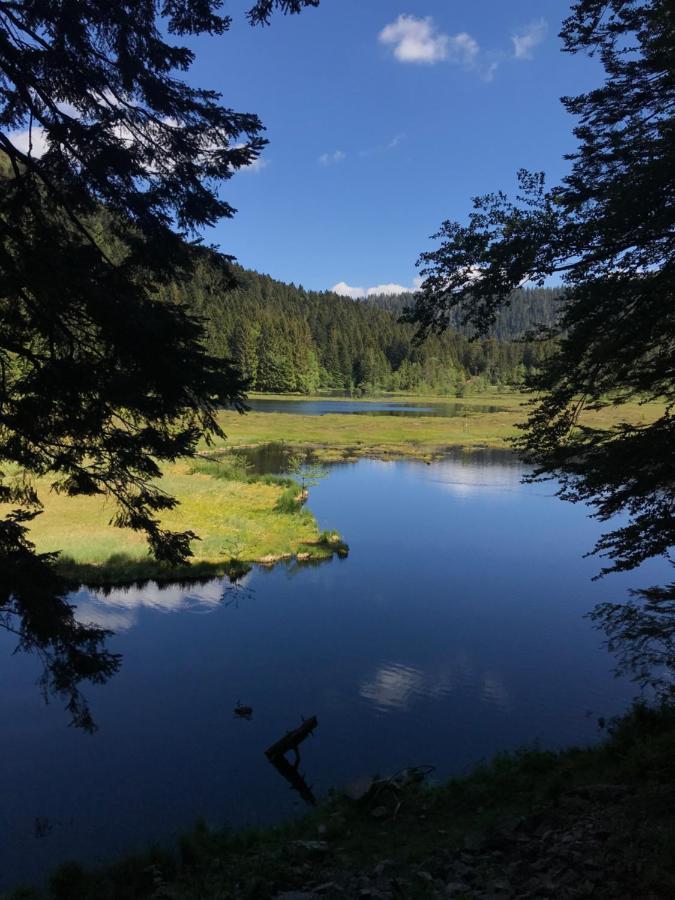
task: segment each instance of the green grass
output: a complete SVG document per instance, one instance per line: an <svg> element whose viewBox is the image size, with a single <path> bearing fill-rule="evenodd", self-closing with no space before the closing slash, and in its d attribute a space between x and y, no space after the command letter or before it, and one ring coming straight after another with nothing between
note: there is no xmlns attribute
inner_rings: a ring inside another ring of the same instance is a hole
<svg viewBox="0 0 675 900"><path fill-rule="evenodd" d="M429 417L361 416L343 414L328 414L320 416L306 416L289 413L248 413L244 416L228 411L220 413L220 423L227 436L226 444L234 448L281 442L300 448L313 449L317 458L326 460L367 456L385 457L410 456L427 459L451 448L508 448L510 439L518 434L517 423L525 420L528 397L520 393L496 391L473 395L458 401L467 406L467 414L451 418ZM662 411L662 405L657 403L644 404L631 403L584 414L582 423L605 428L624 420L636 423L653 421ZM413 397L399 395L385 398L392 402L428 401L453 402L455 398L439 397ZM473 409L485 405L504 407L504 412L486 413ZM379 399L372 397L357 401L366 405ZM277 400L290 400L299 398L279 396ZM328 402L337 398L321 397Z"/></svg>
<svg viewBox="0 0 675 900"><path fill-rule="evenodd" d="M30 525L30 537L40 552L60 551L60 568L69 578L87 583L118 583L147 578L176 578L226 572L251 562L271 563L279 559L297 557L304 559L329 558L339 545L322 539L314 516L299 503L299 487L288 479L249 478L235 461L184 460L166 467L161 487L180 501L179 507L161 516L162 526L176 530L193 530L201 539L192 543L193 565L176 569L159 564L148 557L147 545L142 534L109 525L115 506L99 497L67 497L50 491L48 478L38 482L38 490L44 502L44 511Z"/></svg>
<svg viewBox="0 0 675 900"><path fill-rule="evenodd" d="M345 552L345 545L321 539L314 516L298 502L298 486L289 479L251 475L236 449L283 441L290 447L312 451L316 458L326 461L372 456L381 458L410 457L430 459L451 448L507 448L525 414L526 396L517 393L494 391L463 398L468 414L453 418L334 415L309 416L281 413L220 413L220 421L228 439L216 441L216 448L232 450L213 459L201 456L165 467L161 488L179 499L181 505L161 518L163 526L175 530L192 530L202 538L192 543L193 565L174 570L150 560L143 535L108 525L115 508L97 497L65 497L50 491L48 478L37 484L46 509L31 525L30 534L39 551L61 551L61 568L69 578L87 583L118 583L147 578L185 578L224 573L245 563L268 562L295 557L304 560L329 558L335 551ZM642 405L634 403L585 414L584 422L604 428L623 420L637 422L653 420L663 408L656 403ZM392 402L451 399L397 395ZM472 410L485 404L502 407L504 412L488 413ZM357 402L367 404L379 399L372 397Z"/></svg>

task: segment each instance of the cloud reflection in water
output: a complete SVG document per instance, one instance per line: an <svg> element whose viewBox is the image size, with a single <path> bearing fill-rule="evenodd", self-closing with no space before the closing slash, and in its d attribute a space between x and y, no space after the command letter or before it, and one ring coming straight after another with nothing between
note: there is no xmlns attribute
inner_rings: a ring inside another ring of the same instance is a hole
<svg viewBox="0 0 675 900"><path fill-rule="evenodd" d="M171 584L161 585L152 581L141 587L134 586L118 588L106 591L83 589L69 598L77 606L76 617L80 622L95 624L118 632L128 630L136 624L139 613L142 609L150 609L157 612L170 613L185 612L208 613L216 609L226 598L230 590L238 589L246 583L247 575L235 587L225 578L215 578L207 582L188 585Z"/></svg>
<svg viewBox="0 0 675 900"><path fill-rule="evenodd" d="M432 466L414 474L416 478L422 477L439 485L441 489L460 497L464 497L482 489L488 489L491 494L523 490L522 478L526 470L525 466L514 457L501 452L494 452L485 451L482 455L478 453L467 460L458 455L435 462Z"/></svg>
<svg viewBox="0 0 675 900"><path fill-rule="evenodd" d="M441 665L435 670L427 671L395 662L381 665L370 678L362 682L359 689L359 695L381 713L389 713L395 711L409 711L417 700L442 698L457 690L463 693L470 691L478 695L480 701L503 712L509 712L511 708L511 695L501 676L493 670L481 672L474 668L465 654L458 654L453 663Z"/></svg>

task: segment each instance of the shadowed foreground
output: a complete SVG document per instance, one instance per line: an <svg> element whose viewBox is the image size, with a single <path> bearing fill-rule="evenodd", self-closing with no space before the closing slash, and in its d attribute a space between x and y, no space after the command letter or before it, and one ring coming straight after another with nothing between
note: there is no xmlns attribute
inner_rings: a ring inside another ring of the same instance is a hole
<svg viewBox="0 0 675 900"><path fill-rule="evenodd" d="M56 900L159 897L306 900L325 898L457 898L463 900L600 897L609 900L673 897L675 870L671 837L675 821L675 712L638 708L612 726L606 743L593 749L571 749L558 754L535 751L500 757L472 774L436 787L426 787L415 769L365 783L338 795L306 818L282 827L253 832L214 831L202 825L182 838L175 852L155 850L90 874L74 863L63 866L51 879L48 896ZM42 895L15 892L15 899ZM306 764L311 767L311 749L307 752Z"/></svg>

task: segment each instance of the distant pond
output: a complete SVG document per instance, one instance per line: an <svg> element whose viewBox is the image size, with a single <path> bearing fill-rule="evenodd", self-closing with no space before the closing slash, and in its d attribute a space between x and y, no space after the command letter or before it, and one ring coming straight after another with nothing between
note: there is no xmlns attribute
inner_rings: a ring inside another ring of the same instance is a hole
<svg viewBox="0 0 675 900"><path fill-rule="evenodd" d="M277 399L256 398L247 400L247 405L255 412L269 412L316 416L331 414L346 414L376 416L424 417L443 417L447 418L480 413L493 413L505 411L504 407L489 404L471 405L453 401L409 402L403 403L391 401L371 401L344 399L327 400Z"/></svg>
<svg viewBox="0 0 675 900"><path fill-rule="evenodd" d="M668 574L666 563L592 582L599 561L582 558L601 530L581 505L564 504L553 496L555 485L522 485L523 466L511 456L486 452L454 455L436 463L363 461L335 467L311 493L311 506L322 527L338 527L351 546L350 557L315 566L255 567L237 589L219 579L202 584L78 592L71 597L82 621L96 622L116 632L109 646L124 655L122 670L107 684L86 690L100 729L92 736L67 726L69 718L57 702L46 706L35 683L41 671L36 658L12 653L17 639L0 630L0 713L4 722L0 771L3 792L0 822L0 889L38 879L66 858L93 864L156 842L170 842L200 817L213 824L257 824L278 821L304 808L300 796L265 759L264 750L307 716L318 716L316 735L303 745L301 769L316 796L368 773L392 773L410 765L434 765L437 779L461 773L498 751L536 745L552 748L599 739L598 719L624 710L637 688L612 676L612 660L585 614L597 601L621 599L629 587L661 582ZM250 720L233 716L237 704L253 707Z"/></svg>

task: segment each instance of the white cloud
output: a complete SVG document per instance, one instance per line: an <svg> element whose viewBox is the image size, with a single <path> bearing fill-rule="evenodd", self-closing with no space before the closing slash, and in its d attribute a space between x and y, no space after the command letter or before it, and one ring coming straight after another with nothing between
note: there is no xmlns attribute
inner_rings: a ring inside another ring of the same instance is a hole
<svg viewBox="0 0 675 900"><path fill-rule="evenodd" d="M409 15L399 15L396 21L386 26L379 34L379 40L382 44L393 46L393 52L396 59L401 62L412 63L434 64L444 60L448 57L449 36L438 32L431 17L422 19Z"/></svg>
<svg viewBox="0 0 675 900"><path fill-rule="evenodd" d="M533 54L533 49L544 40L548 29L547 21L542 18L524 27L517 33L511 36L514 49L514 57L519 60L527 60L532 58Z"/></svg>
<svg viewBox="0 0 675 900"><path fill-rule="evenodd" d="M398 294L410 292L412 288L395 283L387 283L368 288L367 292L367 296L380 294L391 295L398 295Z"/></svg>
<svg viewBox="0 0 675 900"><path fill-rule="evenodd" d="M349 286L345 281L335 284L331 289L331 291L341 296L349 297L353 299L358 299L366 296L366 290L362 287Z"/></svg>
<svg viewBox="0 0 675 900"><path fill-rule="evenodd" d="M401 133L394 136L389 142L386 147L387 150L393 149L400 145L400 144L406 137L406 133Z"/></svg>
<svg viewBox="0 0 675 900"><path fill-rule="evenodd" d="M453 36L448 39L450 61L470 68L475 64L480 51L480 47L475 39L465 32L461 32Z"/></svg>
<svg viewBox="0 0 675 900"><path fill-rule="evenodd" d="M407 138L407 134L402 132L393 136L388 142L360 150L358 155L362 158L366 158L386 153L397 148Z"/></svg>
<svg viewBox="0 0 675 900"><path fill-rule="evenodd" d="M481 78L488 83L492 81L501 61L501 58L493 58L491 62L484 63L481 67Z"/></svg>
<svg viewBox="0 0 675 900"><path fill-rule="evenodd" d="M361 299L378 294L395 295L412 292L418 289L422 279L416 277L411 286L406 286L396 283L385 283L366 288L359 286L352 286L343 281L336 284L331 288L331 291L341 296L345 296L354 299Z"/></svg>
<svg viewBox="0 0 675 900"><path fill-rule="evenodd" d="M259 157L248 165L241 168L240 171L243 172L247 172L255 174L259 173L269 165L269 160L261 157Z"/></svg>
<svg viewBox="0 0 675 900"><path fill-rule="evenodd" d="M324 153L319 158L319 163L324 166L328 166L342 162L346 158L346 154L342 150L337 150L332 153Z"/></svg>
<svg viewBox="0 0 675 900"><path fill-rule="evenodd" d="M466 32L460 32L452 36L438 31L431 17L419 19L409 15L400 15L396 21L386 26L379 34L379 42L393 47L394 58L403 63L414 63L433 64L444 61L478 73L485 80L491 80L497 67L497 63L482 59L485 55L476 40Z"/></svg>
<svg viewBox="0 0 675 900"><path fill-rule="evenodd" d="M387 25L379 34L378 38L381 43L392 48L394 57L401 63L434 64L444 62L460 66L467 71L473 72L486 82L492 81L501 63L509 59L527 60L532 58L534 48L544 40L549 26L544 18L531 22L512 35L513 53L508 53L504 50L483 50L476 39L466 32L449 35L439 30L431 17L420 18L410 15L400 15L395 21Z"/></svg>
<svg viewBox="0 0 675 900"><path fill-rule="evenodd" d="M32 130L16 131L12 132L8 135L9 139L16 149L25 154L31 153L34 158L40 158L49 148L45 130L39 126L34 126Z"/></svg>

